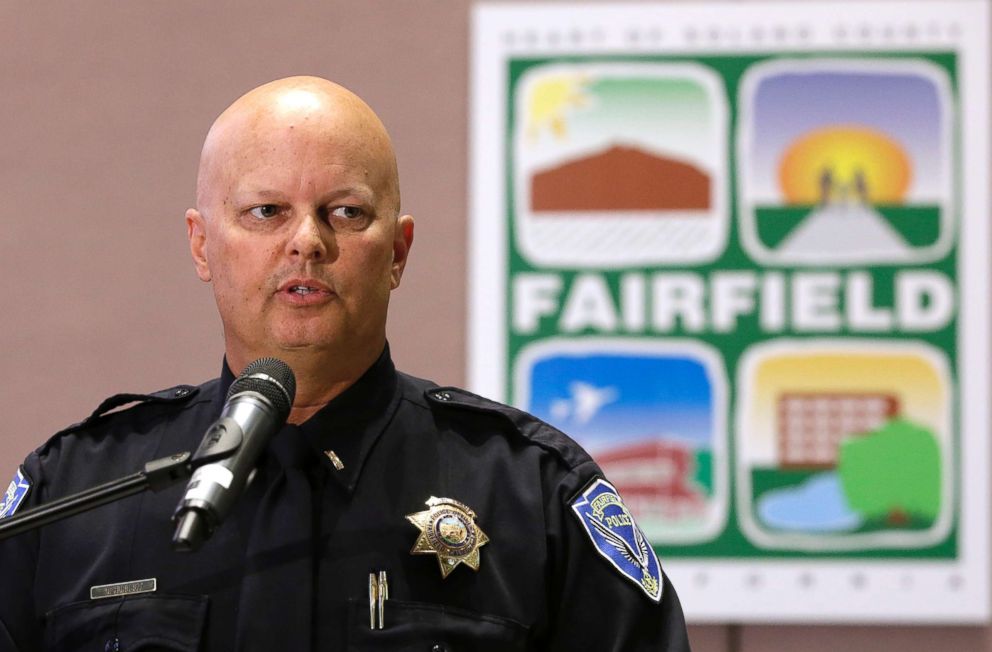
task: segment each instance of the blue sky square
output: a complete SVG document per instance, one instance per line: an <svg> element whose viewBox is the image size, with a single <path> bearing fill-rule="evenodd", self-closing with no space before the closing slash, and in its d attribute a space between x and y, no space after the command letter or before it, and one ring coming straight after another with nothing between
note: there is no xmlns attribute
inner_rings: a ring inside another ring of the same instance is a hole
<svg viewBox="0 0 992 652"><path fill-rule="evenodd" d="M681 355L640 355L621 353L551 354L536 360L529 373L530 399L526 409L565 432L585 446L594 450L651 439L677 440L694 449L711 449L714 430L714 388L706 368L700 359Z"/></svg>

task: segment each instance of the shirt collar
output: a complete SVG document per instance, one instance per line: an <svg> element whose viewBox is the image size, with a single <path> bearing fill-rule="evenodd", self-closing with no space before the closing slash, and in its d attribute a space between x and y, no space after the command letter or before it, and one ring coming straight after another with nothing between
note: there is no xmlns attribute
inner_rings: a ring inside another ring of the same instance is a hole
<svg viewBox="0 0 992 652"><path fill-rule="evenodd" d="M349 493L353 492L365 462L374 445L392 418L399 403L398 380L387 343L376 362L353 384L327 404L300 426L305 438L312 445L317 461L338 484ZM228 366L225 358L218 388L220 405L224 402L228 391L235 378ZM325 451L332 451L344 466L339 471Z"/></svg>
<svg viewBox="0 0 992 652"><path fill-rule="evenodd" d="M217 387L217 394L216 399L219 405L223 406L226 400L227 393L236 378L230 369L225 355L223 361L221 375Z"/></svg>

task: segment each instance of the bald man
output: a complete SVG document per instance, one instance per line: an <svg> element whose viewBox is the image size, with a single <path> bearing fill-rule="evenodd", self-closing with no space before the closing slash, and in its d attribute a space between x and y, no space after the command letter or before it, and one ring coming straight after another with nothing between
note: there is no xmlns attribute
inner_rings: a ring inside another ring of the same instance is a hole
<svg viewBox="0 0 992 652"><path fill-rule="evenodd" d="M205 430L217 420L234 377L258 357L279 357L294 371L298 388L287 422L269 443L233 512L195 553L173 551L171 518L183 487L137 495L0 543L0 650L294 650L469 650L474 652L528 650L689 650L678 597L622 499L588 455L566 436L529 415L466 392L397 373L390 358L384 329L390 292L398 287L413 242L414 218L402 214L395 159L387 133L371 109L354 94L324 79L297 77L272 82L242 96L218 118L205 138L198 177L196 207L186 212L186 225L196 274L212 286L223 328L226 354L220 377L198 386L183 385L147 395L126 394L109 398L87 419L57 434L25 460L0 508L2 516L138 471L147 461L196 448Z"/></svg>

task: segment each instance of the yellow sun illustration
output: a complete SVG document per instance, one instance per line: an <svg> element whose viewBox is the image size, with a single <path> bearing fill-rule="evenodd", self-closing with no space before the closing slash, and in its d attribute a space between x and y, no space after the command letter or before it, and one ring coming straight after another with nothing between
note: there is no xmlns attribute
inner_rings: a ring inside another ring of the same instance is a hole
<svg viewBox="0 0 992 652"><path fill-rule="evenodd" d="M527 114L527 132L530 139L535 140L543 129L548 128L556 138L564 138L566 134L566 114L571 109L585 106L589 100L585 88L588 83L584 76L561 75L543 79L535 84L528 99Z"/></svg>
<svg viewBox="0 0 992 652"><path fill-rule="evenodd" d="M859 126L831 126L809 132L792 143L782 157L779 167L779 181L786 203L803 205L821 203L836 197L837 193L859 196L872 204L898 204L904 201L912 176L911 162L903 147L892 138L878 130Z"/></svg>

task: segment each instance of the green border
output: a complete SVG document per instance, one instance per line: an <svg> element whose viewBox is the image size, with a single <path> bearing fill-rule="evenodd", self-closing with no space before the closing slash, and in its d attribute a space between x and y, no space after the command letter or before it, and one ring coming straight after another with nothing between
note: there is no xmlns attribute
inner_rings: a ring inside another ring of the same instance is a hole
<svg viewBox="0 0 992 652"><path fill-rule="evenodd" d="M958 372L958 319L960 302L958 244L962 233L960 119L957 65L958 56L953 52L909 52L887 53L851 51L756 54L737 56L682 56L660 55L627 56L593 55L516 59L508 61L507 119L504 146L506 191L507 305L513 306L513 276L523 272L550 272L563 278L563 297L577 274L587 271L556 267L536 267L525 260L516 247L513 164L513 128L515 121L515 96L521 76L533 67L554 63L615 63L620 62L683 63L707 66L723 81L729 109L727 141L730 226L725 249L713 262L677 268L704 276L723 270L777 271L787 275L797 271L813 271L817 268L790 266L761 267L747 255L740 241L736 169L737 102L739 84L746 71L758 62L824 58L925 60L941 68L948 75L953 103L953 162L956 236L952 247L943 258L928 264L869 268L824 266L820 269L839 272L865 271L872 275L876 288L875 303L880 307L891 306L894 273L906 269L926 269L942 273L955 283L956 314L949 324L936 332L905 334L865 334L846 331L810 334L787 331L770 335L760 330L757 316L741 318L736 332L725 334L706 332L701 335L679 329L660 335L650 331L603 333L590 331L573 337L610 337L617 338L672 337L697 339L719 350L723 356L729 383L727 401L728 508L725 528L707 543L656 546L659 553L668 558L775 558L952 559L958 556L958 530L961 510L960 403ZM751 543L740 529L737 519L734 438L731 434L735 421L737 367L745 349L756 344L782 338L799 339L820 337L874 339L896 342L910 340L925 342L946 353L952 379L952 472L954 476L954 509L950 533L936 545L919 548L882 548L817 552L760 548ZM511 309L504 316L507 357L506 395L513 400L516 360L524 346L559 334L545 321L534 335L523 336L513 333ZM622 273L666 271L671 267L633 267L621 270L597 271L607 282L617 297Z"/></svg>

